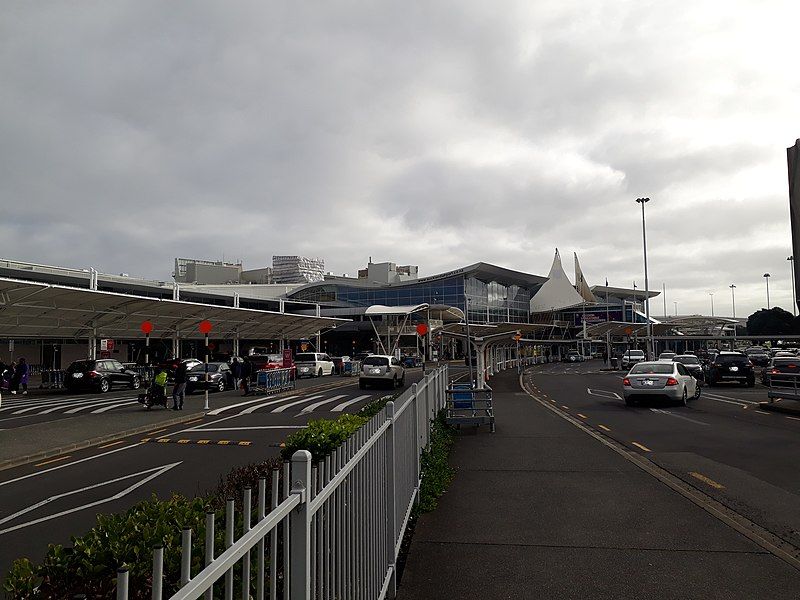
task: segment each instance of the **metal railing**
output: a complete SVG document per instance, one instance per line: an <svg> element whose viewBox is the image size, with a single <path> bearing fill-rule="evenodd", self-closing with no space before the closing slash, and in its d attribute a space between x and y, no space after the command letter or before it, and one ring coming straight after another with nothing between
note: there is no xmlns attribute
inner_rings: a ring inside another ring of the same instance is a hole
<svg viewBox="0 0 800 600"><path fill-rule="evenodd" d="M765 374L768 391L769 402L774 403L776 399L800 400L800 373L769 373Z"/></svg>
<svg viewBox="0 0 800 600"><path fill-rule="evenodd" d="M234 542L235 502L228 499L225 511L225 551L216 557L214 545L214 513L207 513L204 545L205 567L199 573L191 574L192 530L184 529L182 536L180 587L171 600L234 598L234 581L240 581L242 598L299 599L337 600L355 598L371 599L395 598L397 581L396 562L411 513L420 496L420 455L430 442L432 422L445 404L448 370L447 365L426 375L420 383L411 385L396 401L390 402L332 454L313 464L310 452L300 449L283 468L282 478L276 468L271 475L270 511L266 513L267 479L259 478L255 521L252 525L252 489L244 489L241 536ZM152 599L163 598L164 548L153 549ZM128 571L118 571L117 599L128 599Z"/></svg>
<svg viewBox="0 0 800 600"><path fill-rule="evenodd" d="M292 368L280 368L276 369L270 369L258 370L251 376L248 387L250 392L269 394L294 389L296 384L295 375L295 370Z"/></svg>
<svg viewBox="0 0 800 600"><path fill-rule="evenodd" d="M361 360L353 360L351 361L343 362L341 371L340 376L359 376L361 369Z"/></svg>
<svg viewBox="0 0 800 600"><path fill-rule="evenodd" d="M45 389L62 389L64 386L64 382L66 374L65 370L42 369L40 372L41 378L41 387Z"/></svg>

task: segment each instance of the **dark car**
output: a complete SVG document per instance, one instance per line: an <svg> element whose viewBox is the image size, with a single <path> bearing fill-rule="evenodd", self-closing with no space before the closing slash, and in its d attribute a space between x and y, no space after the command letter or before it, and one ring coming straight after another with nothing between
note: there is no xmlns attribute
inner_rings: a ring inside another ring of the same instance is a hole
<svg viewBox="0 0 800 600"><path fill-rule="evenodd" d="M800 373L800 358L796 357L782 357L776 356L762 372L762 384L769 386L788 386L793 387Z"/></svg>
<svg viewBox="0 0 800 600"><path fill-rule="evenodd" d="M752 387L755 383L755 375L753 365L747 355L739 352L732 352L722 351L706 366L706 382L711 386L721 383L740 383Z"/></svg>
<svg viewBox="0 0 800 600"><path fill-rule="evenodd" d="M697 381L702 382L705 378L705 374L701 363L697 356L693 355L684 354L680 355L676 355L671 359L675 362L679 362L684 365L687 370Z"/></svg>
<svg viewBox="0 0 800 600"><path fill-rule="evenodd" d="M141 385L140 376L135 372L124 367L119 361L111 359L104 359L100 360L84 360L74 361L67 369L65 374L64 385L68 391L86 390L105 393L115 386L119 387L123 386L133 389L138 389Z"/></svg>
<svg viewBox="0 0 800 600"><path fill-rule="evenodd" d="M210 362L208 365L208 383L206 383L206 365L202 363L195 365L188 370L187 375L187 383L186 392L191 393L195 391L202 391L206 389L210 391L223 391L234 388L234 377L228 364L224 362Z"/></svg>
<svg viewBox="0 0 800 600"><path fill-rule="evenodd" d="M168 375L168 380L174 380L175 373L179 365L183 363L189 369L198 364L202 364L201 360L194 358L176 358L172 359L169 359L157 364L156 368L156 372L162 368L166 370Z"/></svg>
<svg viewBox="0 0 800 600"><path fill-rule="evenodd" d="M569 350L566 354L562 359L562 362L585 362L585 357L576 350Z"/></svg>
<svg viewBox="0 0 800 600"><path fill-rule="evenodd" d="M771 354L766 348L755 346L746 349L744 353L750 360L753 365L760 366L767 366L771 359Z"/></svg>

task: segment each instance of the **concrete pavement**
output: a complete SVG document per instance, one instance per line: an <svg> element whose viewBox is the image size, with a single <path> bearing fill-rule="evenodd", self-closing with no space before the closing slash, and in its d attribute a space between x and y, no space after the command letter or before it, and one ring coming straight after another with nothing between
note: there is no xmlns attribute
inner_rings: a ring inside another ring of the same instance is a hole
<svg viewBox="0 0 800 600"><path fill-rule="evenodd" d="M399 598L763 598L797 598L800 593L800 572L596 439L548 409L521 390L515 374L507 373L493 379L497 432L463 430L451 459L457 476L436 511L419 519L400 586ZM544 402L562 402L573 395L559 395L555 384Z"/></svg>

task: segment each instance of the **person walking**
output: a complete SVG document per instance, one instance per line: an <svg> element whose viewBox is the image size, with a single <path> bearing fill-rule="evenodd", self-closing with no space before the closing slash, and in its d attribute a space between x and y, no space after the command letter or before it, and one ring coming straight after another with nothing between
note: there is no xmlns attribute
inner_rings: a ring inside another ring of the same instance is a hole
<svg viewBox="0 0 800 600"><path fill-rule="evenodd" d="M13 372L11 383L11 394L17 394L21 387L22 390L22 395L27 395L29 371L27 363L24 357L20 358Z"/></svg>
<svg viewBox="0 0 800 600"><path fill-rule="evenodd" d="M606 349L604 349L602 353L603 361L604 361L604 365L608 366L608 357L609 359L608 353Z"/></svg>
<svg viewBox="0 0 800 600"><path fill-rule="evenodd" d="M249 378L251 373L252 367L250 362L244 359L241 364L240 374L241 378L241 385L243 393L242 396L247 396L249 393Z"/></svg>
<svg viewBox="0 0 800 600"><path fill-rule="evenodd" d="M236 357L231 357L231 370L234 380L234 388L238 390L240 386L242 366L240 360Z"/></svg>
<svg viewBox="0 0 800 600"><path fill-rule="evenodd" d="M173 410L182 410L184 405L186 385L187 383L187 371L188 371L186 363L182 362L178 365L175 374L175 384L173 388L172 399L173 397Z"/></svg>

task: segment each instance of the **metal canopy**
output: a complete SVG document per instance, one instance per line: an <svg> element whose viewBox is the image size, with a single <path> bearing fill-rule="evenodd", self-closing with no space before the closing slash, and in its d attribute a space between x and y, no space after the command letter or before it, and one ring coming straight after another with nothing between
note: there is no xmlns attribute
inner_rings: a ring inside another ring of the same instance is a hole
<svg viewBox="0 0 800 600"><path fill-rule="evenodd" d="M469 324L470 336L473 340L479 340L485 338L495 338L512 337L518 333L523 335L537 331L550 329L550 325L521 323L499 323L494 325L473 324ZM444 335L448 335L456 337L466 337L466 324L462 322L444 326L440 331Z"/></svg>
<svg viewBox="0 0 800 600"><path fill-rule="evenodd" d="M430 308L428 304L423 303L418 305L391 306L379 305L372 305L366 308L364 314L368 316L378 315L385 316L406 316L418 312L424 311Z"/></svg>
<svg viewBox="0 0 800 600"><path fill-rule="evenodd" d="M645 337L647 334L647 323L636 323L613 321L605 321L586 326L586 339L595 338L601 338L609 335L613 337L634 336ZM667 323L652 323L651 326L654 335L661 335L676 329L675 325ZM578 333L578 337L583 338L583 331Z"/></svg>
<svg viewBox="0 0 800 600"><path fill-rule="evenodd" d="M244 339L296 339L315 335L318 331L333 328L346 320L177 301L0 278L0 337L54 337L84 339L92 337L103 337L129 339L142 337L140 326L146 319L153 323L153 338L170 338L176 334L183 338L202 338L197 328L199 321L206 319L213 323L212 337L216 339L229 339L237 336Z"/></svg>

